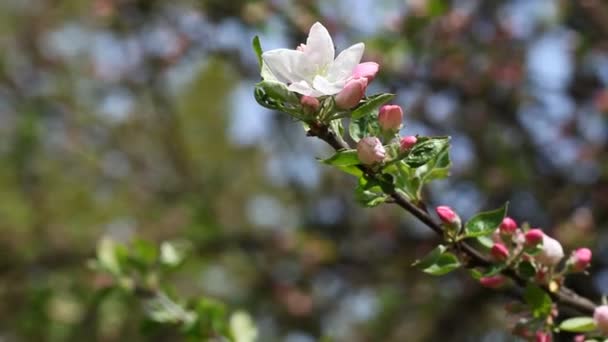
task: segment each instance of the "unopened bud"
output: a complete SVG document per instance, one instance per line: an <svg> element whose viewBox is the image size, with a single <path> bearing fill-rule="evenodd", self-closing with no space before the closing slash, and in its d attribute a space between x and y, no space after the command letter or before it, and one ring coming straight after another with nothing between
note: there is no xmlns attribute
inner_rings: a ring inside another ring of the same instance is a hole
<svg viewBox="0 0 608 342"><path fill-rule="evenodd" d="M367 86L368 82L366 78L358 78L356 79L352 79L348 81L342 90L337 94L335 98L336 106L341 109L349 109L353 108L358 105L360 101L363 97L365 93Z"/></svg>
<svg viewBox="0 0 608 342"><path fill-rule="evenodd" d="M460 227L461 223L461 219L460 218L453 210L453 209L448 206L440 206L436 208L436 212L442 222L451 226Z"/></svg>
<svg viewBox="0 0 608 342"><path fill-rule="evenodd" d="M513 233L517 230L517 224L513 219L509 217L505 217L501 223L499 227L501 233L504 234L509 235Z"/></svg>
<svg viewBox="0 0 608 342"><path fill-rule="evenodd" d="M352 76L354 78L366 78L368 82L372 82L378 72L379 68L379 64L374 62L365 62L357 65L354 70Z"/></svg>
<svg viewBox="0 0 608 342"><path fill-rule="evenodd" d="M551 335L548 333L542 331L538 331L537 333L536 331L536 336L535 341L538 342L551 342Z"/></svg>
<svg viewBox="0 0 608 342"><path fill-rule="evenodd" d="M417 141L417 137L415 136L405 136L400 139L400 148L401 152L404 152L409 150L415 145Z"/></svg>
<svg viewBox="0 0 608 342"><path fill-rule="evenodd" d="M543 236L542 249L535 257L536 260L541 263L548 266L554 266L558 264L564 256L564 252L560 242L546 235Z"/></svg>
<svg viewBox="0 0 608 342"><path fill-rule="evenodd" d="M501 243L495 243L492 247L490 252L493 257L498 261L505 261L509 256L509 251L505 245Z"/></svg>
<svg viewBox="0 0 608 342"><path fill-rule="evenodd" d="M403 116L403 111L401 107L397 105L386 105L381 107L378 116L379 123L382 130L387 131L395 131L399 130L402 126Z"/></svg>
<svg viewBox="0 0 608 342"><path fill-rule="evenodd" d="M489 288L498 288L504 285L506 281L505 277L501 275L495 275L493 276L489 276L480 278L479 281L482 286Z"/></svg>
<svg viewBox="0 0 608 342"><path fill-rule="evenodd" d="M608 305L604 305L596 307L595 309L593 318L596 324L598 329L604 334L608 335Z"/></svg>
<svg viewBox="0 0 608 342"><path fill-rule="evenodd" d="M384 160L386 156L386 152L380 140L376 137L364 137L358 142L357 147L357 155L362 164L371 165L375 163L380 162Z"/></svg>
<svg viewBox="0 0 608 342"><path fill-rule="evenodd" d="M568 263L571 265L572 271L577 272L581 272L585 270L590 264L592 257L592 253L590 249L586 248L579 248L573 252Z"/></svg>
<svg viewBox="0 0 608 342"><path fill-rule="evenodd" d="M314 97L305 95L301 97L300 102L304 110L305 111L309 113L313 113L317 111L320 107L320 103L318 99Z"/></svg>
<svg viewBox="0 0 608 342"><path fill-rule="evenodd" d="M541 229L534 228L526 232L524 236L525 238L525 242L526 246L531 247L536 246L542 242L544 234Z"/></svg>

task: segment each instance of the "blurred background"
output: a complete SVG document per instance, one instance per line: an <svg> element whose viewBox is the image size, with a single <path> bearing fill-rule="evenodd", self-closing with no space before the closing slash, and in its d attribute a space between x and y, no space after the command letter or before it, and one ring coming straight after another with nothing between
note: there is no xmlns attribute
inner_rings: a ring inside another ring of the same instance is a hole
<svg viewBox="0 0 608 342"><path fill-rule="evenodd" d="M105 280L86 266L104 236L120 242L141 238L156 242L180 238L193 246L193 253L169 281L181 296L206 296L249 311L258 328L260 341L512 341L508 331L514 322L504 312L505 296L481 288L462 271L436 279L409 266L437 243L435 236L405 213L387 204L373 209L360 209L353 200L354 180L315 161L332 153L323 143L306 137L300 125L283 115L261 108L252 97L252 87L259 79L257 60L251 49L251 38L259 34L264 49L293 48L305 40L310 26L319 20L330 30L339 51L358 41L366 42L365 60L381 63L381 71L367 93L392 91L406 111L404 134L452 135L452 174L449 180L431 184L425 196L429 204L450 204L465 218L480 210L492 209L510 200L510 214L520 222L525 220L559 238L567 250L586 244L594 250L593 277L577 276L568 285L595 300L608 291L608 3L600 0L504 0L356 0L296 1L194 0L2 0L0 6L0 341L164 340L141 332L142 313L136 300L116 296L96 297Z"/></svg>

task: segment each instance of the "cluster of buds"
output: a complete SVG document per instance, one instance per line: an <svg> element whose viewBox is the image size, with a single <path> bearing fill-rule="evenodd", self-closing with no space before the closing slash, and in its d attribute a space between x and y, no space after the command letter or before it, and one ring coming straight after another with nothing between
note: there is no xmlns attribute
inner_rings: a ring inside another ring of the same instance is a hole
<svg viewBox="0 0 608 342"><path fill-rule="evenodd" d="M379 137L365 137L358 142L357 149L359 160L366 165L372 165L384 161L386 157L386 151ZM380 108L378 115L378 123L382 131L386 136L390 137L395 134L401 129L403 120L403 109L397 105L385 105ZM407 153L415 146L418 140L416 136L404 136L399 139L399 151L402 153Z"/></svg>

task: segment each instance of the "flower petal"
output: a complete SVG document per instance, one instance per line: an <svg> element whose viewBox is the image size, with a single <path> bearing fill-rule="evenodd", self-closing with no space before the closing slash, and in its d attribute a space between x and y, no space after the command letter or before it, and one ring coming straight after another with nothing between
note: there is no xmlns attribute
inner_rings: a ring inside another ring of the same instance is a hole
<svg viewBox="0 0 608 342"><path fill-rule="evenodd" d="M328 65L333 62L335 54L335 48L331 36L325 27L317 21L316 23L311 26L304 51L308 63L316 65L318 67L322 67Z"/></svg>
<svg viewBox="0 0 608 342"><path fill-rule="evenodd" d="M307 96L318 97L323 95L322 93L312 88L312 87L308 82L304 81L299 81L301 82L296 82L291 84L288 86L288 90Z"/></svg>
<svg viewBox="0 0 608 342"><path fill-rule="evenodd" d="M359 63L362 57L363 53L365 47L363 43L357 43L342 51L331 65L328 71L327 79L334 82L347 79L352 76L353 71Z"/></svg>
<svg viewBox="0 0 608 342"><path fill-rule="evenodd" d="M296 82L302 79L299 66L302 65L303 53L299 51L286 49L275 49L263 53L262 56L264 63L280 83L289 83Z"/></svg>
<svg viewBox="0 0 608 342"><path fill-rule="evenodd" d="M315 76L313 83L313 88L325 95L333 95L339 93L343 89L346 82L345 80L337 82L331 82L322 76Z"/></svg>

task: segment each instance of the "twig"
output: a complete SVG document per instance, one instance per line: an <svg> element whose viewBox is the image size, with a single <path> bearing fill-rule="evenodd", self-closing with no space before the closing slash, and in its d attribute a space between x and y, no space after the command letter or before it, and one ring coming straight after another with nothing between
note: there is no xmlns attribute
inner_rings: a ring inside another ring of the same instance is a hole
<svg viewBox="0 0 608 342"><path fill-rule="evenodd" d="M556 292L551 292L547 286L541 287L556 301L584 314L593 314L596 306L592 301L577 294L569 288L563 286ZM393 202L414 216L437 234L443 237L444 233L442 227L426 211L421 209L409 201L403 196L394 190L387 193L391 197ZM312 125L308 133L309 136L315 136L326 142L336 150L342 150L351 148L347 143L340 139L326 125L317 124ZM458 243L462 249L470 259L468 267L480 266L485 267L492 265L492 261L469 244L464 241ZM522 278L511 268L506 268L501 274L512 279L518 286L523 287L526 285L526 280ZM373 173L365 167L361 166L362 171L373 177Z"/></svg>

